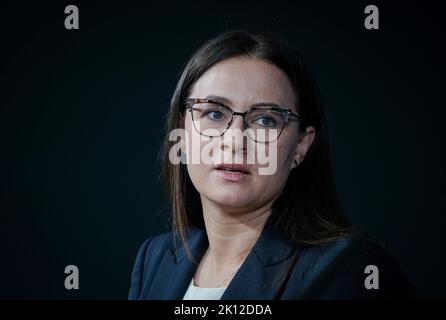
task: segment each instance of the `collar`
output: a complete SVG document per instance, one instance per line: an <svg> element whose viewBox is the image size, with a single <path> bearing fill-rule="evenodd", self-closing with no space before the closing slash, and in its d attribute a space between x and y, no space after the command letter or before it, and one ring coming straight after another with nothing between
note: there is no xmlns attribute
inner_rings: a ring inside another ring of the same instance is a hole
<svg viewBox="0 0 446 320"><path fill-rule="evenodd" d="M295 249L295 246L278 225L278 211L273 209L261 233L252 250L257 256L262 263L266 266L275 264L289 258L293 253ZM186 238L192 255L197 262L200 260L206 249L209 245L207 234L205 229L197 228L192 228L186 231ZM172 254L174 255L176 264L179 264L187 255L184 246L178 236L174 238L174 247L172 250Z"/></svg>

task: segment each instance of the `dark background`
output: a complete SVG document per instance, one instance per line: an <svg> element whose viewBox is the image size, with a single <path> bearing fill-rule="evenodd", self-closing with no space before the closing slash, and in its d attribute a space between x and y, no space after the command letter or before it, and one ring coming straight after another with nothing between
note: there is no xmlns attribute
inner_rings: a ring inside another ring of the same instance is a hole
<svg viewBox="0 0 446 320"><path fill-rule="evenodd" d="M328 116L335 171L342 204L351 222L386 244L415 286L421 297L444 297L446 262L444 246L445 219L444 84L444 12L431 1L397 3L388 1L288 1L200 2L192 1L152 3L124 1L120 2L62 1L56 5L41 2L1 2L1 29L0 198L0 298L126 299L131 270L138 247L149 236L166 231L168 211L159 179L158 151L163 133L163 120L179 74L193 51L206 40L232 28L274 31L302 50L321 88ZM80 290L64 289L64 267L71 263L80 268ZM66 30L64 8L70 4L78 5L80 13L80 30ZM366 30L364 8L369 4L377 5L380 11L380 30Z"/></svg>

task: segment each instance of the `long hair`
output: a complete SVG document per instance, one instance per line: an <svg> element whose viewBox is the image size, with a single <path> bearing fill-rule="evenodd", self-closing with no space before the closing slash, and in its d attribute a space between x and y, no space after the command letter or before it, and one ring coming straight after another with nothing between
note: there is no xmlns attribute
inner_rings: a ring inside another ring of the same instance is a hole
<svg viewBox="0 0 446 320"><path fill-rule="evenodd" d="M290 174L281 195L273 202L273 209L280 213L277 223L288 235L291 241L298 245L309 245L320 244L337 238L349 230L349 225L343 214L337 195L331 161L325 114L316 86L307 66L298 51L292 48L283 40L271 33L252 33L237 30L224 33L202 45L193 55L187 64L178 82L170 104L161 154L162 162L162 175L171 207L173 233L179 236L189 256L190 251L186 239L186 233L189 227L204 228L204 222L200 197L189 176L185 164L174 165L169 160L169 150L175 142L169 140L169 132L181 126L181 116L192 85L210 68L217 63L226 59L239 56L246 56L264 60L278 67L288 77L297 98L298 111L302 118L299 127L303 133L307 126L313 126L316 132L314 140L302 162Z"/></svg>

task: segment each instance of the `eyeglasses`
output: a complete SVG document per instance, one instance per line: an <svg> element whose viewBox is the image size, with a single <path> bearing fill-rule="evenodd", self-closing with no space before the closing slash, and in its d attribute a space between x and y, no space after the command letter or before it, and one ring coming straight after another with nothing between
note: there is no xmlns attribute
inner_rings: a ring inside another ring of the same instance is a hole
<svg viewBox="0 0 446 320"><path fill-rule="evenodd" d="M244 128L249 138L257 142L271 142L277 140L282 132L287 123L291 120L301 120L300 116L289 109L275 105L257 105L253 107L248 111L242 113L234 111L229 107L220 102L209 99L203 99L191 98L186 100L186 107L191 113L193 124L197 132L204 136L213 137L222 136L227 130L233 122L234 116L238 115L243 117Z"/></svg>

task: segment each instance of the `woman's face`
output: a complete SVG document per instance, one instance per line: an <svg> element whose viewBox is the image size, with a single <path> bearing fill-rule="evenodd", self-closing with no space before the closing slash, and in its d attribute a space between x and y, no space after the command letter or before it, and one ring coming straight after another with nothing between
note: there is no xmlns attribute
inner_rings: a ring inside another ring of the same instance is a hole
<svg viewBox="0 0 446 320"><path fill-rule="evenodd" d="M243 116L234 116L230 129L220 137L214 137L197 143L191 140L201 137L195 130L191 114L187 109L184 119L184 126L187 136L192 138L185 141L183 145L188 152L199 152L205 148L211 149L210 156L210 161L202 161L198 163L191 163L190 156L187 166L189 175L194 185L200 194L203 205L211 203L234 213L258 209L274 201L280 194L292 169L296 166L295 160L301 161L315 136L313 127L308 127L306 133L299 134L299 121L289 121L275 143L256 142L237 133L244 130ZM250 110L251 106L261 103L274 104L288 108L297 113L295 96L291 85L285 74L277 67L263 60L244 56L224 60L207 70L195 83L191 89L189 97L202 99L211 97L220 101L233 110L241 113ZM259 168L267 166L259 161L248 161L248 153L254 151L261 143L271 159L276 152L276 168L273 174L260 174ZM229 163L243 164L237 168L224 167Z"/></svg>

